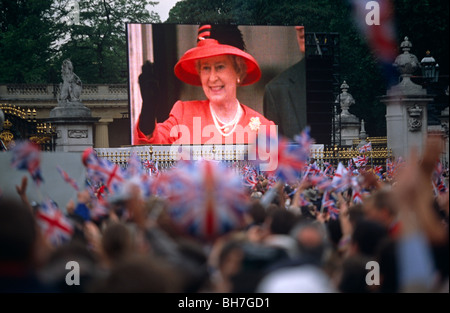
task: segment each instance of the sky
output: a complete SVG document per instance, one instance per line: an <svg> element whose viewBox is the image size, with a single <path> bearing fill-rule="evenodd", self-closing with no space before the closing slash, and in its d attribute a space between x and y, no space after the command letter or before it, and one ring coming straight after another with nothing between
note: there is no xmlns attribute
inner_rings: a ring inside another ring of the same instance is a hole
<svg viewBox="0 0 450 313"><path fill-rule="evenodd" d="M168 18L170 9L180 0L159 0L159 4L155 6L151 7L151 10L158 13L160 17L161 21L161 22L165 22Z"/></svg>

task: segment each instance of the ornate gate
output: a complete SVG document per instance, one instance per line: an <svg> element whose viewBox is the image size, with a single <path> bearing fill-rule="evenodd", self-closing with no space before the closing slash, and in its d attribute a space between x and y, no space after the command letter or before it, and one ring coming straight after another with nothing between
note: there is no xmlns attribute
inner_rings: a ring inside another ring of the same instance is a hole
<svg viewBox="0 0 450 313"><path fill-rule="evenodd" d="M0 104L0 108L3 112L5 116L5 120L3 124L3 128L0 134L1 145L0 150L8 150L12 148L17 141L25 140L29 140L39 145L40 149L44 151L55 151L55 140L56 132L54 128L51 124L44 121L40 121L36 119L36 108L31 108L26 109L8 104Z"/></svg>

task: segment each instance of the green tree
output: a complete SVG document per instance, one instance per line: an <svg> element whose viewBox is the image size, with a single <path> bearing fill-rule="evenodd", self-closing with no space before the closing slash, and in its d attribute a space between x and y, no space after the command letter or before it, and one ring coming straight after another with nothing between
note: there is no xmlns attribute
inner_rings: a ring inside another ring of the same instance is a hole
<svg viewBox="0 0 450 313"><path fill-rule="evenodd" d="M166 23L184 23L188 24L205 23L209 22L214 23L231 23L235 20L232 15L231 9L232 10L236 1L232 0L198 0L194 1L190 0L184 0L176 3L176 5L170 10L168 19L167 19Z"/></svg>
<svg viewBox="0 0 450 313"><path fill-rule="evenodd" d="M50 60L53 53L52 44L57 38L56 30L58 25L52 17L52 4L53 0L31 1L9 0L11 1L0 1L0 83L44 83L49 79Z"/></svg>
<svg viewBox="0 0 450 313"><path fill-rule="evenodd" d="M78 1L79 11L79 23L73 23L68 28L64 38L65 42L61 45L59 56L55 63L59 63L66 58L70 58L78 75L84 83L126 83L127 58L126 43L126 23L149 23L160 22L159 14L147 9L159 3L154 1L128 0L122 0L112 1L100 0L88 1ZM68 16L67 8L61 11L61 16Z"/></svg>

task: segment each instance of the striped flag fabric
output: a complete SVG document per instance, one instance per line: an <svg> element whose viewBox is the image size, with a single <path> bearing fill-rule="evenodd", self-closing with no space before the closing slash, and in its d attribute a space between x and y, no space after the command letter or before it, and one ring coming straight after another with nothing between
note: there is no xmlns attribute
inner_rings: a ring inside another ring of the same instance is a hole
<svg viewBox="0 0 450 313"><path fill-rule="evenodd" d="M399 53L396 33L395 20L395 13L393 7L392 0L379 0L375 1L363 0L348 0L352 7L354 20L364 38L375 57L380 67L383 71L384 75L389 87L398 83L397 73L393 64Z"/></svg>
<svg viewBox="0 0 450 313"><path fill-rule="evenodd" d="M337 169L332 180L332 185L334 189L338 192L344 191L346 189L350 186L351 182L351 172L348 171L340 161L337 168Z"/></svg>
<svg viewBox="0 0 450 313"><path fill-rule="evenodd" d="M181 164L178 168L171 170L161 176L168 174L167 181L172 187L165 190L169 206L169 212L176 224L188 234L198 239L209 241L213 240L219 236L242 226L244 222L243 218L248 204L249 196L242 183L242 178L234 171L217 162L206 160Z"/></svg>
<svg viewBox="0 0 450 313"><path fill-rule="evenodd" d="M330 194L329 192L326 192L323 194L321 206L323 210L324 209L326 208L331 218L335 220L338 218L340 210L337 208L336 201Z"/></svg>
<svg viewBox="0 0 450 313"><path fill-rule="evenodd" d="M303 148L300 146L292 143L286 138L281 137L278 141L278 154L274 157L277 158L277 166L275 170L276 171L272 171L278 179L282 180L287 183L293 183L298 180L306 166L306 161Z"/></svg>
<svg viewBox="0 0 450 313"><path fill-rule="evenodd" d="M59 173L66 183L67 183L71 186L77 191L79 191L79 188L76 182L73 178L69 176L69 174L65 171L58 165L57 164L56 168Z"/></svg>
<svg viewBox="0 0 450 313"><path fill-rule="evenodd" d="M56 205L51 199L46 199L41 205L39 209L35 213L36 219L39 226L42 231L44 236L49 242L55 246L57 246L68 241L71 237L74 231L73 225L70 221Z"/></svg>
<svg viewBox="0 0 450 313"><path fill-rule="evenodd" d="M158 162L153 160L146 160L143 164L143 166L147 169L150 176L158 176L159 174Z"/></svg>
<svg viewBox="0 0 450 313"><path fill-rule="evenodd" d="M115 193L120 188L120 184L124 182L125 178L124 177L125 174L123 170L120 166L102 158L99 158L93 148L87 148L83 153L82 157L82 161L86 168L87 172L88 179L95 185L104 185L110 194Z"/></svg>
<svg viewBox="0 0 450 313"><path fill-rule="evenodd" d="M369 142L359 148L359 152L362 153L363 153L367 152L372 151L372 146L371 142Z"/></svg>
<svg viewBox="0 0 450 313"><path fill-rule="evenodd" d="M358 156L355 158L353 158L353 160L355 164L357 167L358 168L366 166L368 162L368 160L366 156Z"/></svg>
<svg viewBox="0 0 450 313"><path fill-rule="evenodd" d="M44 181L41 172L40 163L41 165L41 154L38 146L34 143L30 141L23 141L16 144L16 146L12 150L12 155L11 166L19 170L27 170L31 176L33 180L38 186Z"/></svg>

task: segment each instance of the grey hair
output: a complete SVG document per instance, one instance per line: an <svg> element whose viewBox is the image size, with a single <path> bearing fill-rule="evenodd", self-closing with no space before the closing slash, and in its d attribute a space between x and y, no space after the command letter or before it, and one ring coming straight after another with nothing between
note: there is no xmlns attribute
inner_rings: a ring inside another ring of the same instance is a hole
<svg viewBox="0 0 450 313"><path fill-rule="evenodd" d="M225 55L229 57L235 70L239 77L241 83L244 81L247 75L247 65L245 61L242 57L234 55ZM200 75L200 60L196 60L196 68L199 75Z"/></svg>

